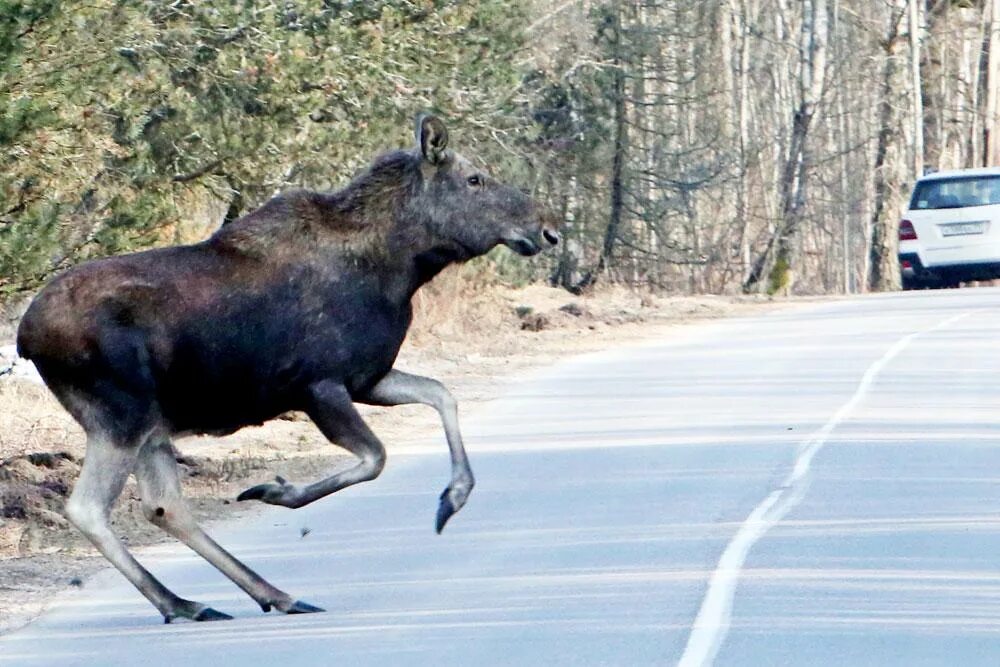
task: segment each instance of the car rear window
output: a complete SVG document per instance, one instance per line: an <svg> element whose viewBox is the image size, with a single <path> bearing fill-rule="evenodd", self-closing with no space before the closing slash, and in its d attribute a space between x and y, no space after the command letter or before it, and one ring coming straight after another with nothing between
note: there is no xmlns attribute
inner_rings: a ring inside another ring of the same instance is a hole
<svg viewBox="0 0 1000 667"><path fill-rule="evenodd" d="M939 179L917 182L910 204L910 209L934 209L957 208L995 204L1000 204L1000 176L971 176Z"/></svg>

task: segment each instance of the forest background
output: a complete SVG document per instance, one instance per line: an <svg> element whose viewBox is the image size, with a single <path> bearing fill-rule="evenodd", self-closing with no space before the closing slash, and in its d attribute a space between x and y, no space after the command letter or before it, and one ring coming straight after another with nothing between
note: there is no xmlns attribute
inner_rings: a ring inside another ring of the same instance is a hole
<svg viewBox="0 0 1000 667"><path fill-rule="evenodd" d="M1000 165L997 94L1000 83L1000 0L860 0L438 1L88 0L0 0L0 304L17 304L55 272L85 259L165 244L198 240L285 188L338 188L380 151L410 144L413 115L431 109L447 118L455 146L481 160L491 172L526 189L562 219L565 245L548 257L526 265L496 251L477 269L514 284L545 280L578 293L600 281L681 293L834 293L897 288L896 229L908 189L923 170Z"/></svg>

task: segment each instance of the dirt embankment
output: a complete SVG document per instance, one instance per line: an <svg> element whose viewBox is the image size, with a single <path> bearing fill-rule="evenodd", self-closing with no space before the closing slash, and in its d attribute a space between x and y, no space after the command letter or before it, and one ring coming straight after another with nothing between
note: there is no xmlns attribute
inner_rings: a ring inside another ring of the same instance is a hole
<svg viewBox="0 0 1000 667"><path fill-rule="evenodd" d="M759 299L715 297L665 298L612 289L577 298L561 290L537 286L516 290L493 285L487 288L456 271L441 277L430 289L417 294L415 323L396 366L439 378L451 388L466 414L499 394L502 380L567 356L669 335L669 329L690 321L756 312L774 305ZM52 593L69 585L84 585L85 576L106 564L65 519L62 507L74 483L85 452L82 432L43 387L25 377L0 378L0 633L18 627L39 613ZM257 428L249 428L226 438L190 438L177 443L186 494L200 519L217 520L253 511L254 506L233 502L240 490L278 475L294 480L312 480L349 461L347 455L324 439L311 423L294 414ZM394 439L424 434L437 438L438 418L432 410L420 407L363 408L365 416L392 453ZM113 525L129 546L138 546L164 540L164 535L142 518L134 484L128 484L113 514Z"/></svg>

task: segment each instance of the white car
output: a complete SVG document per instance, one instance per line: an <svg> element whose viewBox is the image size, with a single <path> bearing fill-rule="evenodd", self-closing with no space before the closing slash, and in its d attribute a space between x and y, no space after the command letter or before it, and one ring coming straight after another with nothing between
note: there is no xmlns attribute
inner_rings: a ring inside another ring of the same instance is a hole
<svg viewBox="0 0 1000 667"><path fill-rule="evenodd" d="M899 258L903 289L958 286L959 282L1000 278L1000 168L981 168L932 173L921 178L915 184L908 209L899 226Z"/></svg>

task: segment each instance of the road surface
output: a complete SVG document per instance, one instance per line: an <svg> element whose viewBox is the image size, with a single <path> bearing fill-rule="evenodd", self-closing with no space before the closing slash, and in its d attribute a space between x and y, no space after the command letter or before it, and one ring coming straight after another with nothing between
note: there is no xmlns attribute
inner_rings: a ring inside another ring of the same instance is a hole
<svg viewBox="0 0 1000 667"><path fill-rule="evenodd" d="M260 519L213 530L222 543L276 584L329 612L295 617L267 615L223 577L176 545L146 550L144 562L176 592L236 616L231 622L162 625L156 611L115 572L102 573L31 626L0 640L0 664L21 665L481 665L1000 665L1000 290L976 289L885 295L800 307L758 317L693 326L668 342L580 357L512 385L503 398L463 424L479 485L467 506L438 537L433 530L437 496L449 477L444 439L391 457L383 477L296 511L268 507Z"/></svg>

